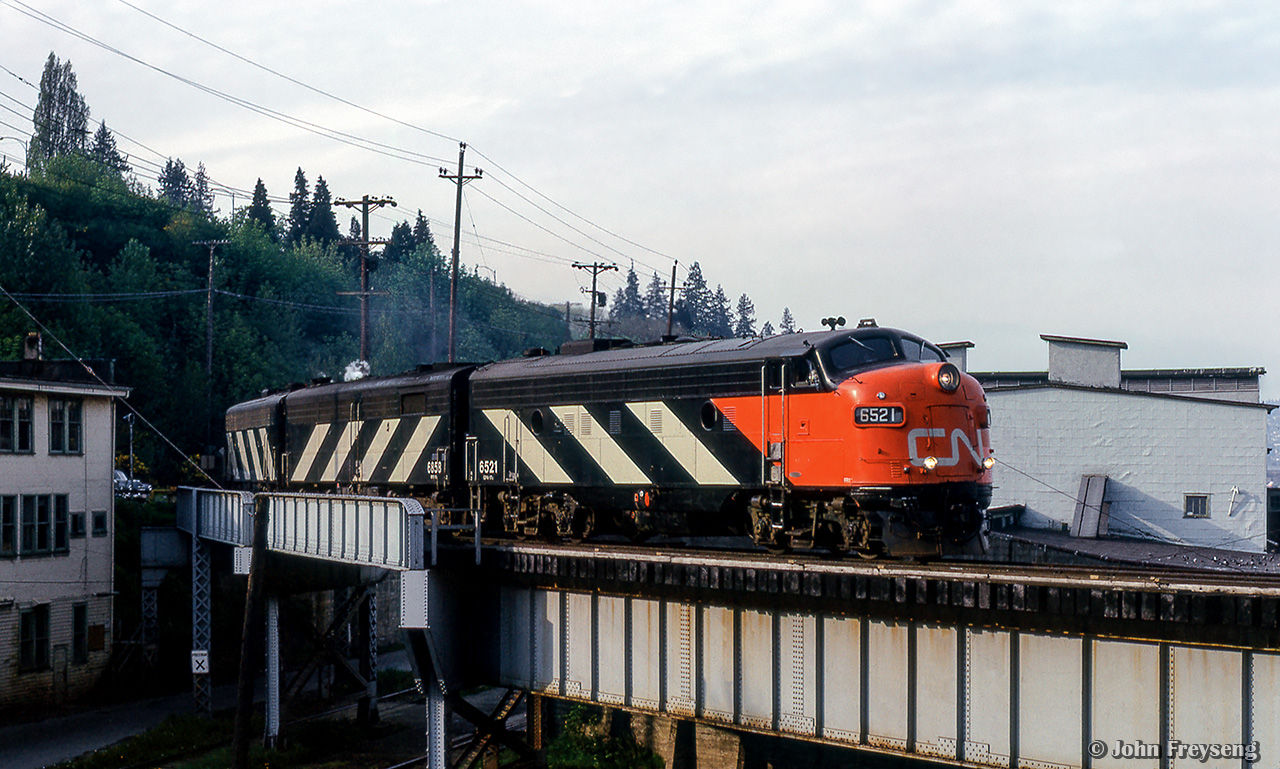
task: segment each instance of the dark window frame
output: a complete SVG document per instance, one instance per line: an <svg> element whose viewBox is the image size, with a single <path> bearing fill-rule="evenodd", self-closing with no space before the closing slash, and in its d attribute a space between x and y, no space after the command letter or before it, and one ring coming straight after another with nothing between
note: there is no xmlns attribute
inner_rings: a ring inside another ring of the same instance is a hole
<svg viewBox="0 0 1280 769"><path fill-rule="evenodd" d="M19 673L44 671L50 669L50 604L40 604L24 610L20 611Z"/></svg>
<svg viewBox="0 0 1280 769"><path fill-rule="evenodd" d="M5 495L0 497L0 556L12 557L17 555L20 532L19 495Z"/></svg>
<svg viewBox="0 0 1280 769"><path fill-rule="evenodd" d="M1184 493L1184 518L1201 519L1211 519L1210 494L1204 493Z"/></svg>
<svg viewBox="0 0 1280 769"><path fill-rule="evenodd" d="M109 526L107 512L106 510L92 511L92 534L95 538L109 535Z"/></svg>
<svg viewBox="0 0 1280 769"><path fill-rule="evenodd" d="M11 454L34 454L34 402L32 397L10 394L0 395L0 453Z"/></svg>
<svg viewBox="0 0 1280 769"><path fill-rule="evenodd" d="M49 398L49 453L60 455L83 455L83 398Z"/></svg>
<svg viewBox="0 0 1280 769"><path fill-rule="evenodd" d="M87 664L89 660L88 641L88 604L82 603L73 604L72 633L73 664Z"/></svg>

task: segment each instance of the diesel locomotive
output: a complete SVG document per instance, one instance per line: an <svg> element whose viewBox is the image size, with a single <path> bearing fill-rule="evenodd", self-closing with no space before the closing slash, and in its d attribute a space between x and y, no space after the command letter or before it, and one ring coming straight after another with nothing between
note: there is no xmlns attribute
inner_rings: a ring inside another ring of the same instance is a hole
<svg viewBox="0 0 1280 769"><path fill-rule="evenodd" d="M487 526L526 537L585 538L604 531L627 535L744 533L771 550L818 546L855 554L927 557L971 550L983 527L992 483L988 404L978 382L947 361L944 351L914 334L868 323L852 329L751 338L638 345L610 340L568 341L555 356L536 349L523 358L480 365L433 365L395 376L291 387L233 407L226 414L229 477L242 484L273 490L383 494L414 497L446 518L455 510L480 509Z"/></svg>

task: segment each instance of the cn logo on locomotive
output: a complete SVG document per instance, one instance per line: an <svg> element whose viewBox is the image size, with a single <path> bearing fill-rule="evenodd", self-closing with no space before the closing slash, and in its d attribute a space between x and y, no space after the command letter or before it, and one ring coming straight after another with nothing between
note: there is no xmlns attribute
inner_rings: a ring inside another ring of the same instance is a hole
<svg viewBox="0 0 1280 769"><path fill-rule="evenodd" d="M980 468L987 453L983 442L981 430L977 433L976 448L961 428L955 428L950 435L950 456L941 456L937 454L925 454L936 458L938 466L949 467L959 464L962 457L960 446L964 447ZM919 428L909 431L907 438L910 460L913 466L925 466L925 457L920 455L919 448L921 440L933 438L947 438L947 430L940 428Z"/></svg>

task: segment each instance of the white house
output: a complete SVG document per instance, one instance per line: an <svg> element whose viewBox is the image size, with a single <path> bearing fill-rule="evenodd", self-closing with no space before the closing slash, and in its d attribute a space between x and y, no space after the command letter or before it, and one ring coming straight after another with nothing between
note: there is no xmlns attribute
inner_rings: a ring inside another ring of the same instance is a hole
<svg viewBox="0 0 1280 769"><path fill-rule="evenodd" d="M1260 368L1121 371L1120 357L1126 343L1045 335L1050 354L1047 372L974 373L985 388L992 414L991 441L998 461L992 507L1025 506L1022 525L1067 529L1077 536L1130 535L1193 545L1252 551L1265 551L1267 538L1266 418L1270 407L1258 403ZM955 359L963 361L970 343L957 343Z"/></svg>
<svg viewBox="0 0 1280 769"><path fill-rule="evenodd" d="M75 362L39 360L38 343L29 345L27 360L0 362L0 710L56 703L87 693L110 660L113 610L115 398L127 396L127 390L110 384L109 372L99 382Z"/></svg>

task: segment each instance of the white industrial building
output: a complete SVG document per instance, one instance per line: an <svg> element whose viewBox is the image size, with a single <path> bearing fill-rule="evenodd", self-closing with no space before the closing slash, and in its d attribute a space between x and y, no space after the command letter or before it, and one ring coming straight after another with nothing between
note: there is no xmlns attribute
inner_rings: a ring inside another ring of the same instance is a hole
<svg viewBox="0 0 1280 769"><path fill-rule="evenodd" d="M1068 531L1078 537L1125 535L1198 546L1250 551L1267 550L1267 415L1271 407L1259 403L1260 368L1121 371L1122 342L1043 335L1049 347L1047 372L973 373L985 387L992 414L991 442L998 461L992 507L1022 507L1021 525ZM943 346L963 368L969 342Z"/></svg>
<svg viewBox="0 0 1280 769"><path fill-rule="evenodd" d="M95 381L77 363L39 360L36 344L28 360L0 362L0 710L55 704L84 695L102 674L111 656L114 550L114 497L113 493L115 398L126 396L127 390Z"/></svg>

